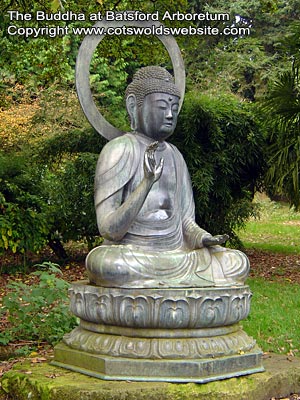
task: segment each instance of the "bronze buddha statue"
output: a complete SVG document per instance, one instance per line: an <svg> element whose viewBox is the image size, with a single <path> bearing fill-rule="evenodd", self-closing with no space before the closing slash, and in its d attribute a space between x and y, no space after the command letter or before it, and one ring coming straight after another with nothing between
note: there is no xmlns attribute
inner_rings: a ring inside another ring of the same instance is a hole
<svg viewBox="0 0 300 400"><path fill-rule="evenodd" d="M126 91L126 104L131 123L132 131L110 141L102 150L97 165L95 183L95 204L99 230L104 239L104 243L90 252L86 261L87 270L90 282L100 286L130 288L171 288L243 285L249 271L249 260L241 251L224 248L219 245L229 239L227 235L212 236L196 224L194 213L194 203L190 177L183 157L175 146L165 141L173 132L176 126L179 104L180 92L174 83L172 75L162 67L151 66L140 69L134 76Z"/></svg>

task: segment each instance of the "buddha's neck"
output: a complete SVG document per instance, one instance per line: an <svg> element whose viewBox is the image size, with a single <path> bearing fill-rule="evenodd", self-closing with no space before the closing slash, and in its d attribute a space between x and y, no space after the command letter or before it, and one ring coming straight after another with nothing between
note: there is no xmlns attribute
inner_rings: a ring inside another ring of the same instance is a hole
<svg viewBox="0 0 300 400"><path fill-rule="evenodd" d="M135 132L132 132L140 141L148 146L149 145L154 142L155 142L155 139L152 138L145 135L144 134L137 131L133 131ZM164 141L159 141L159 144L157 150L163 150L166 146L166 142Z"/></svg>

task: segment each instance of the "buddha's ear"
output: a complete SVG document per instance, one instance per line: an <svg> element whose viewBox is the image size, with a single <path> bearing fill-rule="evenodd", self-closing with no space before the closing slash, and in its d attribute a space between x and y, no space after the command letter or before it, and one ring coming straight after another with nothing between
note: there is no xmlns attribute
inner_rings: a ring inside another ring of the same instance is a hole
<svg viewBox="0 0 300 400"><path fill-rule="evenodd" d="M126 105L127 111L129 115L131 124L131 128L132 130L136 130L137 128L137 102L136 97L134 94L130 94L126 99Z"/></svg>

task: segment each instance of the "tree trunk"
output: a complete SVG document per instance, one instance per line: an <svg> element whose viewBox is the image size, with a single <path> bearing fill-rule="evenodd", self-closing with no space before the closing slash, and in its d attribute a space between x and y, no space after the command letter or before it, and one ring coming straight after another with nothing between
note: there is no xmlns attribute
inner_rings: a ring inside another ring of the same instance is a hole
<svg viewBox="0 0 300 400"><path fill-rule="evenodd" d="M49 246L53 251L58 258L61 259L65 260L68 259L68 256L60 240L58 239L50 239L48 243Z"/></svg>

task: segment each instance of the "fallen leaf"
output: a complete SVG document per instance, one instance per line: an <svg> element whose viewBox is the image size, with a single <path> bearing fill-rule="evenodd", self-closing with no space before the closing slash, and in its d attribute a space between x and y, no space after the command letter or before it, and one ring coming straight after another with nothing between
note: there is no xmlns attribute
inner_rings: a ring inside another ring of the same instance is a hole
<svg viewBox="0 0 300 400"><path fill-rule="evenodd" d="M62 374L45 374L45 377L49 378L54 379L60 376L62 376Z"/></svg>
<svg viewBox="0 0 300 400"><path fill-rule="evenodd" d="M46 361L47 361L47 359L43 357L35 357L37 358L33 358L31 361L31 363L40 363Z"/></svg>

